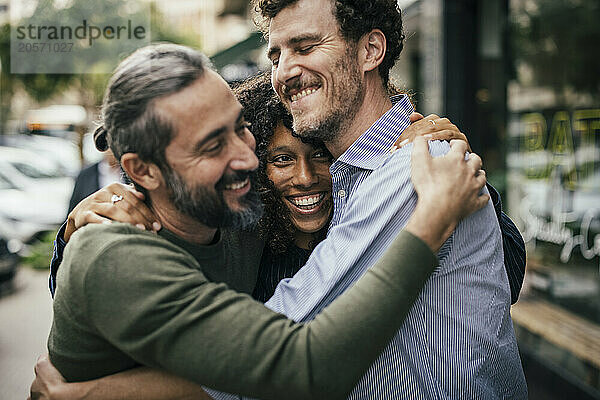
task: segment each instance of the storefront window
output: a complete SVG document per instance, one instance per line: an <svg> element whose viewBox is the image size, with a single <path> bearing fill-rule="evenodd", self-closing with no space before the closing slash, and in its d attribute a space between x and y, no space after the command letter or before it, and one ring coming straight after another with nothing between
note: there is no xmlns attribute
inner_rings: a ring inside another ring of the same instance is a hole
<svg viewBox="0 0 600 400"><path fill-rule="evenodd" d="M508 114L507 189L509 212L517 221L528 246L528 268L525 296L514 309L513 316L520 336L520 344L550 363L554 363L583 387L599 390L598 373L600 358L600 56L598 46L600 39L600 2L592 0L511 0L509 14L512 61L512 77L508 85Z"/></svg>

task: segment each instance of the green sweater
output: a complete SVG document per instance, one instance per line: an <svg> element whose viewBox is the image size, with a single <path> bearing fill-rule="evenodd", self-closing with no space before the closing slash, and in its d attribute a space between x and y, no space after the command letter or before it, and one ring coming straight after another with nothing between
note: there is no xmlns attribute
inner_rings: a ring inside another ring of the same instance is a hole
<svg viewBox="0 0 600 400"><path fill-rule="evenodd" d="M199 246L187 243L168 232L158 236L127 225L117 223L109 225L89 225L75 233L66 249L63 262L57 276L58 282L54 305L54 319L48 342L51 361L69 381L89 380L128 369L140 364L162 369L218 390L261 398L344 398L397 331L437 261L435 256L423 242L406 232L401 233L378 263L310 323L296 323L266 308L246 294L242 294L215 280L227 280L232 287L247 292L252 290L260 256L260 245L253 251L249 236L242 247L240 240L227 233L214 246ZM229 262L247 270L236 271L223 262Z"/></svg>

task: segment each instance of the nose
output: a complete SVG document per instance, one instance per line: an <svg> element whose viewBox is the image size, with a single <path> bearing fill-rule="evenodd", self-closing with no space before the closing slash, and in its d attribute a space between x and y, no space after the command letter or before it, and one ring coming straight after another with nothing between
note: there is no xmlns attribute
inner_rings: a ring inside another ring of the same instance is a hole
<svg viewBox="0 0 600 400"><path fill-rule="evenodd" d="M289 85L292 80L299 77L301 74L301 69L297 61L297 57L287 52L282 52L280 55L275 73L273 75L278 84L283 85Z"/></svg>
<svg viewBox="0 0 600 400"><path fill-rule="evenodd" d="M243 136L233 135L231 150L232 158L229 165L232 170L251 171L258 168L259 162L254 152L255 150L255 141L254 137L247 129Z"/></svg>
<svg viewBox="0 0 600 400"><path fill-rule="evenodd" d="M292 179L292 185L299 186L305 188L309 188L319 182L319 179L312 165L307 159L301 159L297 161L295 166L294 175Z"/></svg>

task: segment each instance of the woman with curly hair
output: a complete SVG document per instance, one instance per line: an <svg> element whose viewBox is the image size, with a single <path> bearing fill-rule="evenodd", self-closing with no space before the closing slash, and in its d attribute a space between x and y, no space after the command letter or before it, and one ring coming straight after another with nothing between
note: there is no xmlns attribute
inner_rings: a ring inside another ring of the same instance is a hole
<svg viewBox="0 0 600 400"><path fill-rule="evenodd" d="M261 74L244 82L233 90L245 110L244 114L256 139L256 153L259 159L258 180L258 189L265 207L265 213L260 223L259 229L266 242L256 286L252 297L264 302L270 298L280 280L294 275L306 262L312 250L326 235L328 225L332 214L331 179L329 168L333 158L322 142L300 139L292 134L292 118L272 89L269 74Z"/></svg>
<svg viewBox="0 0 600 400"><path fill-rule="evenodd" d="M264 302L271 297L280 280L293 276L304 264L317 244L325 238L333 209L329 168L333 158L321 142L303 140L293 135L292 118L272 90L269 74L262 74L243 83L233 90L243 107L246 121L252 124L251 128L256 140L256 151L259 161L257 185L265 207L265 213L259 224L259 231L265 243L253 296L257 300ZM43 375L58 393L80 393L94 387L99 390L93 391L101 398L111 395L121 396L121 388L137 383L137 388L142 388L151 380L158 386L162 386L166 393L194 393L205 399L200 387L181 378L162 372L138 368L88 382L67 383L49 363L45 363ZM426 132L434 132L434 137L440 139L465 138L457 129L433 130L426 122L411 125L402 135L403 141ZM92 203L78 212L98 212Z"/></svg>

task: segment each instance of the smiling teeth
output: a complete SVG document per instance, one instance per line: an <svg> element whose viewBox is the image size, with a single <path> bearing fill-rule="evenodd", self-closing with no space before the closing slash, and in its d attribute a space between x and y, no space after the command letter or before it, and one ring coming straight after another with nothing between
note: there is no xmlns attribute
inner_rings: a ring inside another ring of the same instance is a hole
<svg viewBox="0 0 600 400"><path fill-rule="evenodd" d="M225 189L228 190L237 190L242 188L246 186L249 182L249 178L246 178L245 180L241 182L228 185L225 186Z"/></svg>
<svg viewBox="0 0 600 400"><path fill-rule="evenodd" d="M315 92L316 92L317 89L306 89L308 90L303 90L302 92L295 95L291 96L292 101L296 101L302 98Z"/></svg>
<svg viewBox="0 0 600 400"><path fill-rule="evenodd" d="M294 205L299 206L311 206L316 204L322 200L324 196L322 193L318 195L307 198L299 199L290 199L290 200Z"/></svg>

